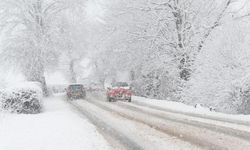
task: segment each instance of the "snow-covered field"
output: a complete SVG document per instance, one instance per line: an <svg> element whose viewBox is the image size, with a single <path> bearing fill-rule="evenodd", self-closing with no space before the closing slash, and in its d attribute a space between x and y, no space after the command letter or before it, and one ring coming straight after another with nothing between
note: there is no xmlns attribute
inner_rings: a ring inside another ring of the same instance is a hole
<svg viewBox="0 0 250 150"><path fill-rule="evenodd" d="M85 118L81 116L74 112L70 106L64 101L62 96L58 96L56 97L52 97L44 100L44 109L43 113L34 115L18 115L14 114L0 113L0 150L109 150L111 149L109 145L101 135L97 131L95 127Z"/></svg>

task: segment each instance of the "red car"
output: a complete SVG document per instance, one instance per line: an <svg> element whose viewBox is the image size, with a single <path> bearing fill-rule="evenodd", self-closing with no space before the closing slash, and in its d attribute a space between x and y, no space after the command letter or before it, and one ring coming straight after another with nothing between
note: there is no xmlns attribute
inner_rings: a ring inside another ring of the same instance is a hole
<svg viewBox="0 0 250 150"><path fill-rule="evenodd" d="M107 99L109 102L117 100L128 100L126 101L131 102L131 98L132 94L131 88L129 86L126 82L117 82L111 85L113 86L110 88L108 88L107 95Z"/></svg>

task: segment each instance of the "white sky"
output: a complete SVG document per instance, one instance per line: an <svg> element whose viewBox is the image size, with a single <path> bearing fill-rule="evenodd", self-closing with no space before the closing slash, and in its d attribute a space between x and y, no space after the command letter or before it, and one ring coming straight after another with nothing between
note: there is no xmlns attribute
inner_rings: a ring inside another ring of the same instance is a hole
<svg viewBox="0 0 250 150"><path fill-rule="evenodd" d="M102 0L90 0L92 1L87 1L85 11L86 9L86 16L88 21L93 22L97 22L104 23L106 22L102 19L104 18L105 10L103 6Z"/></svg>
<svg viewBox="0 0 250 150"><path fill-rule="evenodd" d="M62 73L58 71L58 72L51 73L46 75L47 84L50 85L55 85L53 84L58 85L70 83L68 81Z"/></svg>
<svg viewBox="0 0 250 150"><path fill-rule="evenodd" d="M81 78L87 78L90 74L92 70L92 67L89 65L91 60L88 58L84 58L81 62L80 64L81 66L84 70L83 75L82 73Z"/></svg>

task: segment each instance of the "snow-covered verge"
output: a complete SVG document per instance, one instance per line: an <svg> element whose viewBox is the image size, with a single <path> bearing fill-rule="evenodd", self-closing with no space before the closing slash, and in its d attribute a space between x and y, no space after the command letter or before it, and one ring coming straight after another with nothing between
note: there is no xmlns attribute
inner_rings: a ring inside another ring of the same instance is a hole
<svg viewBox="0 0 250 150"><path fill-rule="evenodd" d="M69 105L63 100L63 95L48 98L44 100L44 112L39 114L33 115L26 115L20 114L20 115L4 113L0 113L0 150L85 150L109 150L111 149L107 143L92 124L89 123L87 119L75 113Z"/></svg>
<svg viewBox="0 0 250 150"><path fill-rule="evenodd" d="M41 102L42 96L42 92L40 84L36 82L21 82L21 83L9 86L9 87L5 89L0 91L0 110L5 111L7 111L13 113L27 113L31 114L38 113L41 111L42 106Z"/></svg>
<svg viewBox="0 0 250 150"><path fill-rule="evenodd" d="M247 124L250 124L250 115L228 114L226 114L218 112L210 111L209 108L202 107L198 107L196 108L193 106L187 105L179 102L175 102L166 100L161 100L145 98L143 97L133 96L132 98L132 102L144 105L143 104L151 106L155 106L155 107L173 111L185 114L194 115L194 116L207 117L222 120L233 122L237 123L237 120L239 123L243 122Z"/></svg>

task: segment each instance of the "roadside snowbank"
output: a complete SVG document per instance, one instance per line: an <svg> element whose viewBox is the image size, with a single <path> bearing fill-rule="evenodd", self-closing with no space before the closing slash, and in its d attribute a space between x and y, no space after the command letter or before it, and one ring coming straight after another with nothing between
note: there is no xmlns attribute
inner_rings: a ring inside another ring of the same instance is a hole
<svg viewBox="0 0 250 150"><path fill-rule="evenodd" d="M39 82L22 82L17 84L9 86L9 87L2 90L0 90L0 109L1 111L5 111L13 113L20 113L29 114L40 113L41 111L42 106L41 102L42 98L42 88Z"/></svg>
<svg viewBox="0 0 250 150"><path fill-rule="evenodd" d="M159 109L164 109L166 110L184 114L191 115L199 117L203 117L208 118L222 120L230 122L249 124L250 126L250 115L240 115L226 114L217 112L209 111L209 109L207 108L199 107L195 108L195 107L184 104L179 102L175 102L171 101L163 100L152 99L135 96L132 97L132 102L137 103L143 105L153 106L158 108Z"/></svg>
<svg viewBox="0 0 250 150"><path fill-rule="evenodd" d="M63 99L63 95L49 98L44 100L44 113L33 115L18 115L14 114L0 113L0 150L85 150L107 150L111 149L107 143L92 124L89 123L87 119L82 117L74 112L71 108Z"/></svg>

